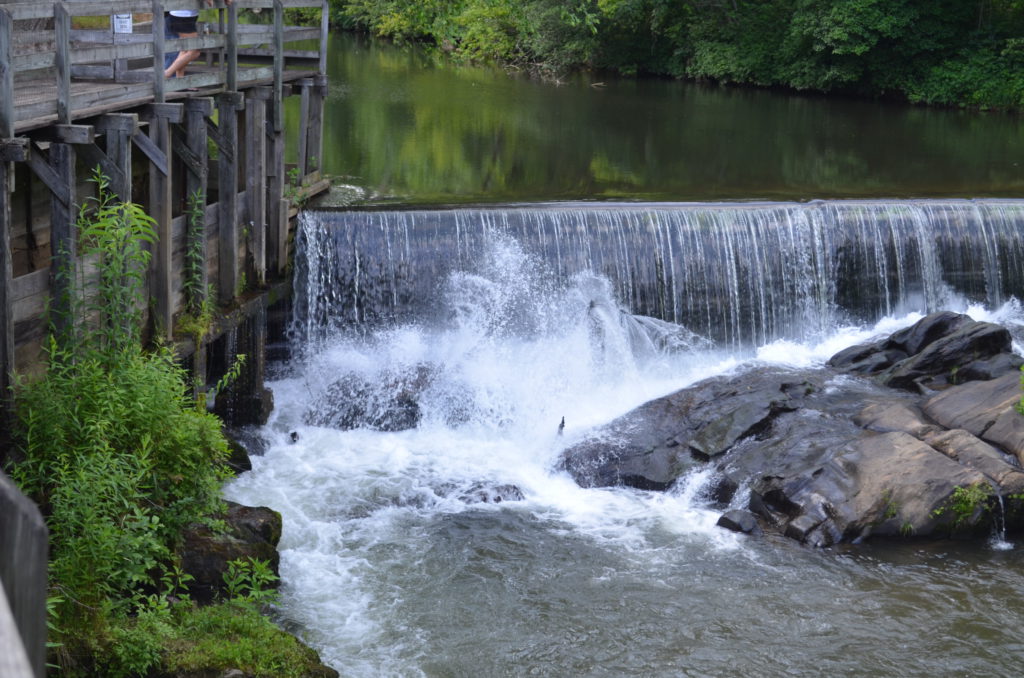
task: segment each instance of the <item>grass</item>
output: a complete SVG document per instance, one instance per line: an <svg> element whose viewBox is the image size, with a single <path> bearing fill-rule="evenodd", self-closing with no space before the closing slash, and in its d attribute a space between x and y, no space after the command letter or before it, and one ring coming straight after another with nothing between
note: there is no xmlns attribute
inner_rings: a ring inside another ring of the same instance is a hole
<svg viewBox="0 0 1024 678"><path fill-rule="evenodd" d="M253 678L298 678L321 675L323 670L315 651L303 645L294 637L278 628L252 605L233 600L210 606L196 607L179 604L172 610L166 623L156 624L137 618L127 630L132 640L141 645L155 643L161 656L160 670L170 675L219 675L230 669L236 669Z"/></svg>

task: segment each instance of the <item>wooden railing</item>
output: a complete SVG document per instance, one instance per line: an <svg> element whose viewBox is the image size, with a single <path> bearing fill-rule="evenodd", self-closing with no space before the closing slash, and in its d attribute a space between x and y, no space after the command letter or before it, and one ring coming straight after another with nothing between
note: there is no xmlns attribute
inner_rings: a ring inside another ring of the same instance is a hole
<svg viewBox="0 0 1024 678"><path fill-rule="evenodd" d="M228 6L216 0L217 20L201 24L201 34L193 38L164 40L164 11L207 8L202 0L137 0L41 2L37 0L13 0L0 3L0 138L11 138L21 131L56 122L62 124L96 112L97 106L106 108L147 100L161 104L170 93L198 88L217 88L233 91L252 83L272 83L279 94L287 67L299 64L308 70L326 72L327 0L237 0ZM197 49L207 52L207 67L180 78L164 79L164 52ZM107 30L73 29L75 17L142 15L153 18L132 25L132 33L117 33L113 18ZM320 27L284 26L285 8L322 8ZM274 23L267 25L239 24L238 12L245 9L271 10ZM285 50L289 42L318 40L317 50ZM34 20L50 25L44 30L16 30L16 23ZM105 83L109 87L72 87L87 80L92 84ZM256 65L239 67L240 60Z"/></svg>
<svg viewBox="0 0 1024 678"><path fill-rule="evenodd" d="M4 473L0 471L0 676L14 678L43 677L45 668L47 567L48 538L46 528L38 508L24 496Z"/></svg>

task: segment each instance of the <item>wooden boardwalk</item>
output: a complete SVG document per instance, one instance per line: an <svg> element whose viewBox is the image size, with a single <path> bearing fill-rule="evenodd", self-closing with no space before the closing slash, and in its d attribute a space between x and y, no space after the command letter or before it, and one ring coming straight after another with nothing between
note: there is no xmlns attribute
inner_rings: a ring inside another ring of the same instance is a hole
<svg viewBox="0 0 1024 678"><path fill-rule="evenodd" d="M59 271L88 271L91 265L78 256L75 229L78 208L95 192L88 176L99 166L117 197L140 203L155 220L158 239L153 248L147 294L151 301L147 324L150 337L172 339L180 316L210 302L223 312L249 305L241 303L285 279L295 201L327 186L319 175L326 80L327 0L236 0L229 7L221 0L202 15L199 36L182 40L164 40L164 11L206 8L202 0L0 0L0 428L6 429L13 372L38 370L47 327L45 312L64 297ZM43 609L14 614L35 675L43 676L38 630ZM164 53L199 48L202 56L182 78L164 79ZM286 26L286 8L319 7L322 16L318 26ZM284 101L297 96L300 119L297 133L285 134ZM198 377L204 375L209 338L194 349L192 363ZM253 16L251 9L270 22L255 25L239 19ZM285 144L293 148L297 163L285 165ZM23 584L29 588L45 586L45 574ZM0 553L0 573L6 560L16 554ZM185 265L199 254L200 266Z"/></svg>

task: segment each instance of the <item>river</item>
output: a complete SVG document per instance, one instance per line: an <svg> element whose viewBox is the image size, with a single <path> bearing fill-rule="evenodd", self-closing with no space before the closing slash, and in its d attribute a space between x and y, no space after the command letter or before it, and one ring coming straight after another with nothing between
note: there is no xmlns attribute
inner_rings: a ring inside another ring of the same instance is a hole
<svg viewBox="0 0 1024 678"><path fill-rule="evenodd" d="M1020 341L1024 221L1021 123L1017 118L584 75L561 83L542 83L343 36L331 49L332 85L323 167L379 204L616 200L620 201L308 213L297 243L293 360L273 368L274 413L260 433L267 451L224 490L228 499L273 507L283 514L280 618L345 676L1013 676L1024 670L1024 553L1017 536L997 534L985 542L874 542L815 550L778 536L746 537L715 527L719 511L702 495L704 476L695 472L665 492L580 488L556 466L561 449L644 401L709 377L767 364L814 369L841 348L907 325L928 311L949 308L1007 325ZM411 390L419 414L416 427L389 432L374 427Z"/></svg>

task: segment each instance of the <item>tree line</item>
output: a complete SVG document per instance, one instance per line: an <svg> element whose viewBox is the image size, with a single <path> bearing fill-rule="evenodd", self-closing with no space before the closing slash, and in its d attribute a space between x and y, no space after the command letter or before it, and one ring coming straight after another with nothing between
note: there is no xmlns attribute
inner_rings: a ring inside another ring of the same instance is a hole
<svg viewBox="0 0 1024 678"><path fill-rule="evenodd" d="M331 0L331 21L336 27L367 31L396 41L420 41L465 59L486 61L555 75L579 68L690 79L902 99L916 103L1010 109L1024 106L1024 0Z"/></svg>

